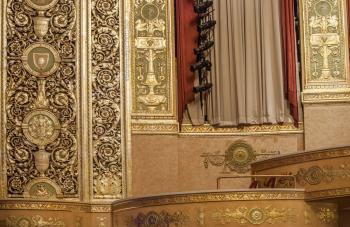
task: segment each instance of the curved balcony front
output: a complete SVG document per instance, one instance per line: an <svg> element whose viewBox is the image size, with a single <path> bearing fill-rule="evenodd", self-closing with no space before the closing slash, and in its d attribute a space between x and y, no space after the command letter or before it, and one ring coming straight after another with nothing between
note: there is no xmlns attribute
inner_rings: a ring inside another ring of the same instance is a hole
<svg viewBox="0 0 350 227"><path fill-rule="evenodd" d="M304 199L304 190L296 189L286 189L282 190L276 189L258 189L254 190L241 190L231 191L225 190L162 195L130 199L117 202L113 204L112 209L114 226L123 227L147 227L180 226L187 227L204 226L208 227L227 226L253 226L300 227L313 225L319 227L333 227L337 226L337 206L329 203L307 203Z"/></svg>

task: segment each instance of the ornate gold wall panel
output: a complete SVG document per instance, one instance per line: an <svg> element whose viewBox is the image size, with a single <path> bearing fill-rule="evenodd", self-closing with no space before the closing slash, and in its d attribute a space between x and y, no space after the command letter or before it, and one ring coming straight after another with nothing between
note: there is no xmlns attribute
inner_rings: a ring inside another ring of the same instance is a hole
<svg viewBox="0 0 350 227"><path fill-rule="evenodd" d="M2 171L0 182L0 198L24 198L53 200L62 199L85 201L96 199L120 199L124 194L124 136L122 104L121 57L120 0L93 0L81 2L77 0L1 0L1 76L1 101L2 151L0 156Z"/></svg>
<svg viewBox="0 0 350 227"><path fill-rule="evenodd" d="M174 3L173 0L131 0L132 13L131 37L132 61L132 105L133 131L137 133L157 133L161 132L168 133L178 133L178 125L176 121L176 112L175 105L176 101L175 94L175 72L174 67L175 63L174 54L174 40L173 7Z"/></svg>
<svg viewBox="0 0 350 227"><path fill-rule="evenodd" d="M349 65L348 50L348 41L346 13L346 0L301 0L301 8L303 64L303 101L306 103L331 102L350 101L350 82L348 66Z"/></svg>
<svg viewBox="0 0 350 227"><path fill-rule="evenodd" d="M60 1L50 0L43 1L33 0L8 0L3 3L6 16L6 58L7 71L3 73L4 105L6 117L6 137L1 141L5 143L7 175L7 197L23 197L25 191L35 190L27 187L29 182L36 180L36 184L32 184L36 189L35 193L42 193L47 195L51 189L56 194L61 194L65 197L79 197L79 145L78 134L79 98L78 94L79 74L79 45L77 40L80 35L78 27L79 21L79 3L73 0ZM47 186L52 184L52 189Z"/></svg>
<svg viewBox="0 0 350 227"><path fill-rule="evenodd" d="M122 184L123 178L123 162L121 140L121 129L121 104L122 100L120 91L121 89L120 50L121 42L120 34L119 11L120 7L119 0L92 0L91 11L92 12L91 21L92 53L91 52L92 66L92 106L93 110L92 119L93 159L93 198L99 199L104 198L114 199L122 197L123 191Z"/></svg>

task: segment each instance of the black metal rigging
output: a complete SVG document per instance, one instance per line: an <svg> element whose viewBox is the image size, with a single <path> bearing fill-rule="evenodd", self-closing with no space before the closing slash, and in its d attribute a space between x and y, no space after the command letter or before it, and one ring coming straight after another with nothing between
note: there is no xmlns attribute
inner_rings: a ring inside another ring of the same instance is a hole
<svg viewBox="0 0 350 227"><path fill-rule="evenodd" d="M197 21L197 29L199 33L198 47L193 50L196 55L196 63L191 65L191 71L195 72L198 76L199 81L199 85L194 87L193 90L194 93L200 93L200 101L201 107L204 112L205 118L207 118L207 111L203 109L203 103L207 101L202 100L206 98L207 94L211 91L212 85L209 80L208 75L211 70L212 66L210 59L210 51L214 45L214 30L216 23L214 19L214 15L213 0L194 0L194 11L198 14Z"/></svg>

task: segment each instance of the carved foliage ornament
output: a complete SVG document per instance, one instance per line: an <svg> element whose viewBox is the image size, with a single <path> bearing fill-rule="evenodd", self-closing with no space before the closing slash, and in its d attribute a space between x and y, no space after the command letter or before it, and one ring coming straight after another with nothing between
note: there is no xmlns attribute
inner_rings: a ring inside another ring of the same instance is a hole
<svg viewBox="0 0 350 227"><path fill-rule="evenodd" d="M167 33L168 17L171 16L167 14L168 8L168 3L164 0L135 0L134 5L134 32L135 36L134 45L135 45L134 56L133 97L133 113L141 114L163 114L172 113L171 95L172 77L172 72L169 55L171 46L169 44Z"/></svg>
<svg viewBox="0 0 350 227"><path fill-rule="evenodd" d="M32 217L22 216L11 216L7 218L6 222L6 226L11 227L19 227L17 226L24 227L43 227L47 226L56 227L64 227L67 225L60 218L52 217L47 218L39 215L37 215Z"/></svg>
<svg viewBox="0 0 350 227"><path fill-rule="evenodd" d="M344 17L343 18L344 6L345 1L339 0L309 0L305 1L302 1L303 7L303 20L305 44L305 57L304 55L306 72L305 85L305 89L332 88L334 83L337 83L337 88L344 87L349 87L349 82L347 74L347 50L343 47L347 46L347 40L345 40L345 33L346 33Z"/></svg>
<svg viewBox="0 0 350 227"><path fill-rule="evenodd" d="M92 38L92 79L93 137L93 198L121 198L123 193L122 188L122 178L123 172L122 168L121 137L121 112L120 108L121 104L120 71L120 39L119 35L120 31L119 16L119 0L92 0L92 22L91 26Z"/></svg>
<svg viewBox="0 0 350 227"><path fill-rule="evenodd" d="M322 183L330 183L334 181L336 179L349 179L350 177L350 167L347 165L342 164L338 167L326 166L322 168L318 166L312 166L306 169L302 168L298 171L296 175L296 179L298 184L303 186L307 184L312 185L318 185Z"/></svg>
<svg viewBox="0 0 350 227"><path fill-rule="evenodd" d="M201 156L204 158L204 164L205 168L208 168L210 164L214 166L223 166L223 173L235 172L240 173L245 173L249 171L251 163L256 160L257 156L266 155L272 155L279 154L279 152L273 151L269 152L265 151L257 152L252 148L253 147L244 141L240 140L234 143L226 150L224 154L220 154L220 152L212 153L205 153Z"/></svg>
<svg viewBox="0 0 350 227"><path fill-rule="evenodd" d="M314 214L318 220L322 223L327 224L333 224L333 225L338 223L338 211L337 207L333 206L325 206L321 204L316 204L313 204L305 209L304 214L305 224L312 224L311 218Z"/></svg>
<svg viewBox="0 0 350 227"><path fill-rule="evenodd" d="M163 227L176 226L180 226L185 223L189 221L189 217L181 212L180 211L173 213L175 214L170 214L169 212L163 211L159 213L158 213L154 211L151 211L146 214L141 213L140 212L136 218L130 217L127 221L127 226L130 227Z"/></svg>
<svg viewBox="0 0 350 227"><path fill-rule="evenodd" d="M6 5L7 23L7 50L6 98L6 139L8 196L13 197L23 197L26 185L34 179L45 178L59 187L64 197L78 197L78 158L76 134L77 130L77 102L76 98L77 86L76 66L77 40L76 19L77 9L75 0L8 0ZM37 193L45 193L45 189L51 188L43 181L37 188Z"/></svg>
<svg viewBox="0 0 350 227"><path fill-rule="evenodd" d="M229 209L219 210L211 215L213 220L222 224L236 223L239 224L249 224L258 225L266 223L270 224L287 223L295 223L296 218L297 218L295 214L296 210L289 208L274 208L269 206L269 207L260 208L258 207L249 208L247 207L241 207L233 209Z"/></svg>

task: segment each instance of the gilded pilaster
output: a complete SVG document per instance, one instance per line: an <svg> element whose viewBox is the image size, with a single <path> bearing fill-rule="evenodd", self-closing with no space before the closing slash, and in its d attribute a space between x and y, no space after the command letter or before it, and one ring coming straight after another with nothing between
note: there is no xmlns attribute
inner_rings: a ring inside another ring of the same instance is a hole
<svg viewBox="0 0 350 227"><path fill-rule="evenodd" d="M41 1L37 0L11 0L3 2L6 19L4 17L1 23L6 23L7 33L5 31L7 45L2 47L6 54L6 69L3 73L4 82L3 103L3 122L2 126L6 126L3 140L6 156L7 196L17 198L35 195L44 198L51 195L57 197L61 195L65 198L79 198L80 169L78 163L80 163L79 116L79 97L80 69L76 66L80 61L79 42L76 38L80 36L79 23L79 3L73 0L60 1L54 0Z"/></svg>
<svg viewBox="0 0 350 227"><path fill-rule="evenodd" d="M4 46L7 44L5 43L6 37L6 27L4 21L4 17L6 10L5 6L6 6L5 1L1 1L0 4L0 31L1 29L0 36L0 72L1 77L0 82L1 86L0 87L0 109L3 114L5 110L4 107L4 97L5 87L5 78L4 76L6 72L5 73L6 66L5 68L6 62L6 52ZM5 149L6 145L5 140L6 139L5 134L5 127L1 127L0 132L0 162L1 166L0 168L1 172L0 177L0 198L5 198L6 196L6 170ZM5 115L1 114L0 119L0 125L4 125L5 119Z"/></svg>
<svg viewBox="0 0 350 227"><path fill-rule="evenodd" d="M303 63L303 92L302 97L304 103L345 102L350 101L350 77L348 68L349 64L348 51L348 44L346 2L345 0L303 0L301 3L301 19Z"/></svg>
<svg viewBox="0 0 350 227"><path fill-rule="evenodd" d="M92 200L122 198L126 189L124 148L124 131L129 130L124 126L123 91L121 56L122 43L121 41L122 31L120 27L120 0L8 0L1 2L1 87L1 153L0 198L15 198L48 199L52 200L65 199L88 202Z"/></svg>
<svg viewBox="0 0 350 227"><path fill-rule="evenodd" d="M123 187L123 177L124 173L123 168L124 158L122 146L122 112L121 105L122 101L121 90L121 77L120 50L122 45L121 41L120 14L120 4L119 0L91 0L91 28L90 32L91 36L91 78L92 84L91 88L92 96L92 182L92 199L114 199L121 198L124 192Z"/></svg>
<svg viewBox="0 0 350 227"><path fill-rule="evenodd" d="M131 4L132 6L131 44L132 72L132 129L134 133L178 133L178 124L176 120L176 107L175 89L174 34L174 23L173 18L174 8L174 4L173 0L133 0Z"/></svg>

